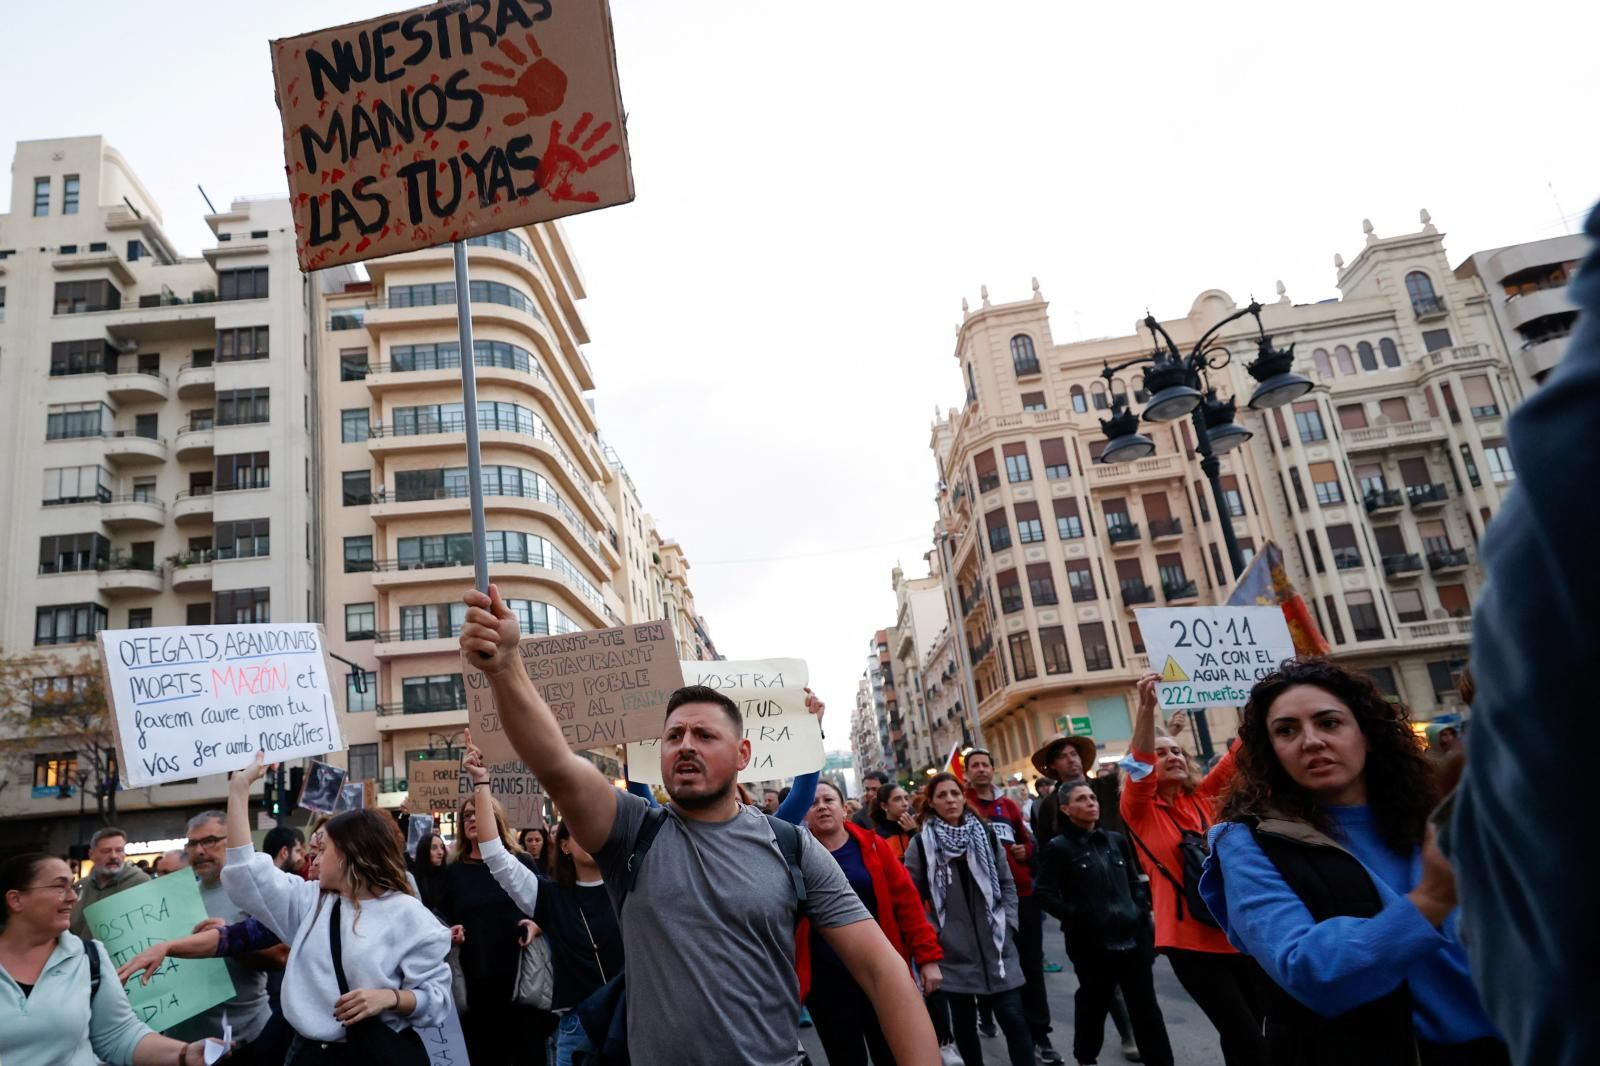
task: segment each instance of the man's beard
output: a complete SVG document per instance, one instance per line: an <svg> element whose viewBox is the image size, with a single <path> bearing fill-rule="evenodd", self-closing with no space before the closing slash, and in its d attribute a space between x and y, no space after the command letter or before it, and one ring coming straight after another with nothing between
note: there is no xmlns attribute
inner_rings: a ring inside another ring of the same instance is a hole
<svg viewBox="0 0 1600 1066"><path fill-rule="evenodd" d="M733 793L737 777L731 777L718 787L709 784L705 786L708 791L691 793L686 790L675 790L670 784L666 787L672 802L681 808L692 810L704 810L723 802ZM705 771L703 765L701 771L703 782Z"/></svg>

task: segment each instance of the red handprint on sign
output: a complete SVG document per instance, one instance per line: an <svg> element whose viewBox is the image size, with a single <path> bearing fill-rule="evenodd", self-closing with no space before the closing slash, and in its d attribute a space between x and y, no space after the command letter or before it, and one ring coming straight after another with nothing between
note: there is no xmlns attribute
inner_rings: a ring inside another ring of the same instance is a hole
<svg viewBox="0 0 1600 1066"><path fill-rule="evenodd" d="M584 112L564 141L560 138L561 124L559 120L552 121L549 142L536 173L537 184L554 200L590 203L598 202L599 196L595 191L574 191L570 180L574 174L582 174L620 151L620 146L614 143L592 155L585 156L600 143L612 129L610 121L603 122L590 133L580 146L578 141L594 118L592 113Z"/></svg>
<svg viewBox="0 0 1600 1066"><path fill-rule="evenodd" d="M486 83L479 86L482 94L513 98L521 101L527 111L509 113L504 120L507 125L517 125L529 118L548 114L559 108L564 101L568 80L566 74L549 59L544 58L533 34L529 33L526 37L531 57L506 38L498 42L499 50L516 64L520 71L491 60L482 63L483 69L502 78L511 79L511 84Z"/></svg>

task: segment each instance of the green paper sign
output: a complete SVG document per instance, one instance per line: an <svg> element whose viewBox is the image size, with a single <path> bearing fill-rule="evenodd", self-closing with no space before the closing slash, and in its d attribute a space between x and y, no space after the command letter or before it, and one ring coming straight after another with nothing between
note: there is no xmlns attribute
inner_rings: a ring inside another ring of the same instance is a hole
<svg viewBox="0 0 1600 1066"><path fill-rule="evenodd" d="M194 877L180 871L127 889L84 909L93 937L102 942L117 968L151 945L189 935L196 925L208 918ZM141 975L134 975L127 984L128 997L135 1014L159 1033L235 996L234 986L223 959L182 960L167 958L147 985L141 984Z"/></svg>

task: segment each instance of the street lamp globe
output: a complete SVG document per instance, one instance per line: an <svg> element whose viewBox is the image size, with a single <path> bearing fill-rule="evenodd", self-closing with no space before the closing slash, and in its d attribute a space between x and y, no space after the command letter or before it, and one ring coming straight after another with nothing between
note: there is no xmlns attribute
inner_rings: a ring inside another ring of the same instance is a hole
<svg viewBox="0 0 1600 1066"><path fill-rule="evenodd" d="M1258 410L1279 407L1289 403L1310 391L1314 386L1310 380L1292 371L1294 344L1283 350L1272 349L1269 337L1263 336L1260 341L1258 357L1245 369L1259 383L1248 403L1250 408Z"/></svg>
<svg viewBox="0 0 1600 1066"><path fill-rule="evenodd" d="M1099 420L1108 443L1097 462L1105 464L1122 463L1144 458L1154 453L1156 444L1149 438L1138 432L1139 419L1132 411L1127 409L1125 397L1118 395L1114 401L1112 418Z"/></svg>
<svg viewBox="0 0 1600 1066"><path fill-rule="evenodd" d="M1145 388L1151 395L1145 406L1144 419L1153 422L1165 422L1175 420L1190 414L1201 401L1201 393L1188 384L1189 372L1180 361L1159 360L1145 376Z"/></svg>
<svg viewBox="0 0 1600 1066"><path fill-rule="evenodd" d="M1236 424L1235 420L1236 406L1235 401L1230 400L1225 403L1217 399L1215 390L1211 389L1206 393L1203 411L1203 417L1209 442L1213 453L1220 454L1236 449L1254 436L1250 431Z"/></svg>

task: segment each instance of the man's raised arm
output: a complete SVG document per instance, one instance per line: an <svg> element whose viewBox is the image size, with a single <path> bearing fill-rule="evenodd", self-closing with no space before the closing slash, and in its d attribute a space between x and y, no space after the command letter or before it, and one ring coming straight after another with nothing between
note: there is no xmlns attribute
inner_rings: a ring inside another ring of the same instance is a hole
<svg viewBox="0 0 1600 1066"><path fill-rule="evenodd" d="M602 848L610 833L616 814L615 789L595 766L568 749L559 724L525 670L519 653L520 629L514 613L504 604L496 586L491 585L487 595L474 589L462 597L468 608L460 636L460 646L489 678L503 729L513 748L557 806L579 844L592 853Z"/></svg>

